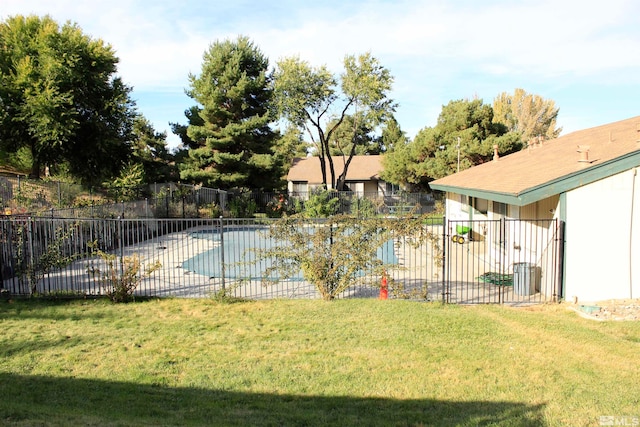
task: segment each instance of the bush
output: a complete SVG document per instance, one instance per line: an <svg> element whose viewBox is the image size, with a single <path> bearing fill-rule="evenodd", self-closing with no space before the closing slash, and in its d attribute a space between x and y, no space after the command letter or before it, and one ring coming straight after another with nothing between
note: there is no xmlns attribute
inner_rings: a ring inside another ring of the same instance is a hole
<svg viewBox="0 0 640 427"><path fill-rule="evenodd" d="M303 216L309 218L320 218L329 217L338 213L339 199L337 196L337 192L331 190L319 189L321 190L316 190L311 193L308 200L304 202L302 212Z"/></svg>
<svg viewBox="0 0 640 427"><path fill-rule="evenodd" d="M237 218L252 218L256 211L257 205L249 193L242 193L234 197L229 203L229 209L232 217Z"/></svg>
<svg viewBox="0 0 640 427"><path fill-rule="evenodd" d="M352 215L362 218L368 218L376 216L378 209L378 207L374 201L367 198L354 197L351 203L350 211Z"/></svg>
<svg viewBox="0 0 640 427"><path fill-rule="evenodd" d="M87 270L88 274L97 279L99 283L111 300L116 303L127 302L131 301L135 299L134 293L137 288L143 279L149 276L155 271L162 267L161 263L157 260L143 270L143 266L138 254L134 254L130 256L118 257L114 254L108 254L97 248L97 242L94 242L89 245L94 254L101 258L105 264L104 270L87 263Z"/></svg>

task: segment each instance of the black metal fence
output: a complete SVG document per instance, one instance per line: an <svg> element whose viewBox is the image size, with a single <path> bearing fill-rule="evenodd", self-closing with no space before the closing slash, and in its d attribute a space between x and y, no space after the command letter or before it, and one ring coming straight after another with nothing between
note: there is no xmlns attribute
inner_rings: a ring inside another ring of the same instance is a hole
<svg viewBox="0 0 640 427"><path fill-rule="evenodd" d="M562 275L563 223L557 220L544 220L504 219L499 220L459 221L447 221L447 238L445 246L446 259L445 266L445 301L457 303L523 303L556 300L562 296Z"/></svg>
<svg viewBox="0 0 640 427"><path fill-rule="evenodd" d="M266 233L277 219L178 219L16 218L0 219L0 287L12 295L31 295L35 294L81 296L103 295L109 291L106 279L120 277L133 269L139 283L136 293L141 296L208 297L224 289L228 295L252 299L279 298L319 298L320 294L304 273L289 278L271 277L274 283L266 286L263 275L270 262L252 257L256 249L277 248L283 241ZM424 224L424 231L433 238L416 244L411 238L392 237L378 249L377 256L387 267L389 297L406 298L462 303L519 303L540 302L560 297L562 246L561 225L556 221L435 221ZM379 297L381 277L362 277L337 297ZM311 233L323 220L310 220L298 225ZM143 275L146 268L153 265L160 266L148 276Z"/></svg>
<svg viewBox="0 0 640 427"><path fill-rule="evenodd" d="M136 201L106 201L109 196L107 190L98 190L88 193L79 185L55 181L44 181L32 180L25 177L0 177L0 215L20 215L34 217L67 218L214 218L222 216L237 218L268 217L274 218L304 210L307 203L314 196L313 192L233 192L180 183L156 183L132 190L137 196ZM344 191L331 193L331 198L336 200L335 213L349 213L361 217L377 215L398 215L410 212L425 213L434 211L435 201L431 193L410 193L402 191L382 193L378 192L359 193Z"/></svg>

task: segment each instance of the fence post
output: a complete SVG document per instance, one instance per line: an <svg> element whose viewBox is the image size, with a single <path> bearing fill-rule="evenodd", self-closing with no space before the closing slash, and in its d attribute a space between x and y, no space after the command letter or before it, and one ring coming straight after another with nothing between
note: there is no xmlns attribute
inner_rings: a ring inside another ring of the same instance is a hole
<svg viewBox="0 0 640 427"><path fill-rule="evenodd" d="M447 255L447 246L448 240L446 234L447 226L448 226L447 222L446 215L443 216L442 239L442 245L443 243L442 250L442 303L445 304L446 302L446 287L447 281L446 274L447 270L446 265Z"/></svg>
<svg viewBox="0 0 640 427"><path fill-rule="evenodd" d="M220 248L221 268L221 281L222 279L221 286L224 291L225 289L225 267L224 244L224 232L223 217L220 215L219 220Z"/></svg>
<svg viewBox="0 0 640 427"><path fill-rule="evenodd" d="M33 234L33 228L32 219L30 216L27 220L27 232L29 257L29 261L28 263L29 267L29 271L33 271L34 259ZM29 273L28 275L27 280L29 287L29 294L31 295L34 293L36 284L31 282L31 278Z"/></svg>
<svg viewBox="0 0 640 427"><path fill-rule="evenodd" d="M124 234L123 219L122 217L118 217L118 231L119 239L118 237L119 244L120 260L119 265L120 263L120 277L123 277L124 273L124 261L123 263L124 255Z"/></svg>

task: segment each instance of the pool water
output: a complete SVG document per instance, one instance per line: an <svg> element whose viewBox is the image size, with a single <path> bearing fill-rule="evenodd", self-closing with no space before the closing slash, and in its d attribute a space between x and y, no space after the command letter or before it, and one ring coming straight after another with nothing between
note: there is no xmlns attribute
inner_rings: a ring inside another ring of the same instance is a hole
<svg viewBox="0 0 640 427"><path fill-rule="evenodd" d="M254 253L251 249L269 249L274 243L263 235L265 229L257 228L238 228L224 231L224 253L221 245L217 245L212 249L201 253L183 262L182 268L189 271L212 278L218 278L223 277L222 271L223 259L225 268L224 277L229 278L242 278L258 280L262 277L262 272L272 264L266 259L257 261ZM395 254L393 240L388 240L377 252L378 258L389 264L397 264L398 260ZM221 242L220 235L217 230L201 230L189 233L190 237L213 240L217 242ZM296 278L290 280L303 280L301 271Z"/></svg>

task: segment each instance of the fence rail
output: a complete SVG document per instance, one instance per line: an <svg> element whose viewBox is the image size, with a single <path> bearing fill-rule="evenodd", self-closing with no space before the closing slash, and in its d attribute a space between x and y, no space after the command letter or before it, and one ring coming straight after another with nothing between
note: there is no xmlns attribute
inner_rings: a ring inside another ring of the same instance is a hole
<svg viewBox="0 0 640 427"><path fill-rule="evenodd" d="M270 261L254 257L256 250L280 247L284 241L267 233L277 219L217 219L45 218L24 217L0 219L0 288L14 295L41 294L79 296L105 295L109 290L101 278L110 268L107 262L96 254L97 249L117 260L113 273L121 275L133 258L139 262L140 283L136 292L138 296L208 297L224 289L228 295L252 299L279 298L319 298L320 294L304 273L289 278L269 277L276 283L266 286L263 275ZM408 238L392 237L378 249L377 256L387 266L389 297L436 300L454 303L521 303L540 302L561 297L561 225L556 221L499 220L494 221L435 221L424 224L424 231L434 238L417 245ZM367 277L368 280L359 280L337 297L379 297L381 277ZM301 222L297 225L312 233L320 226L327 226L326 219ZM141 271L157 262L161 267L146 278Z"/></svg>

